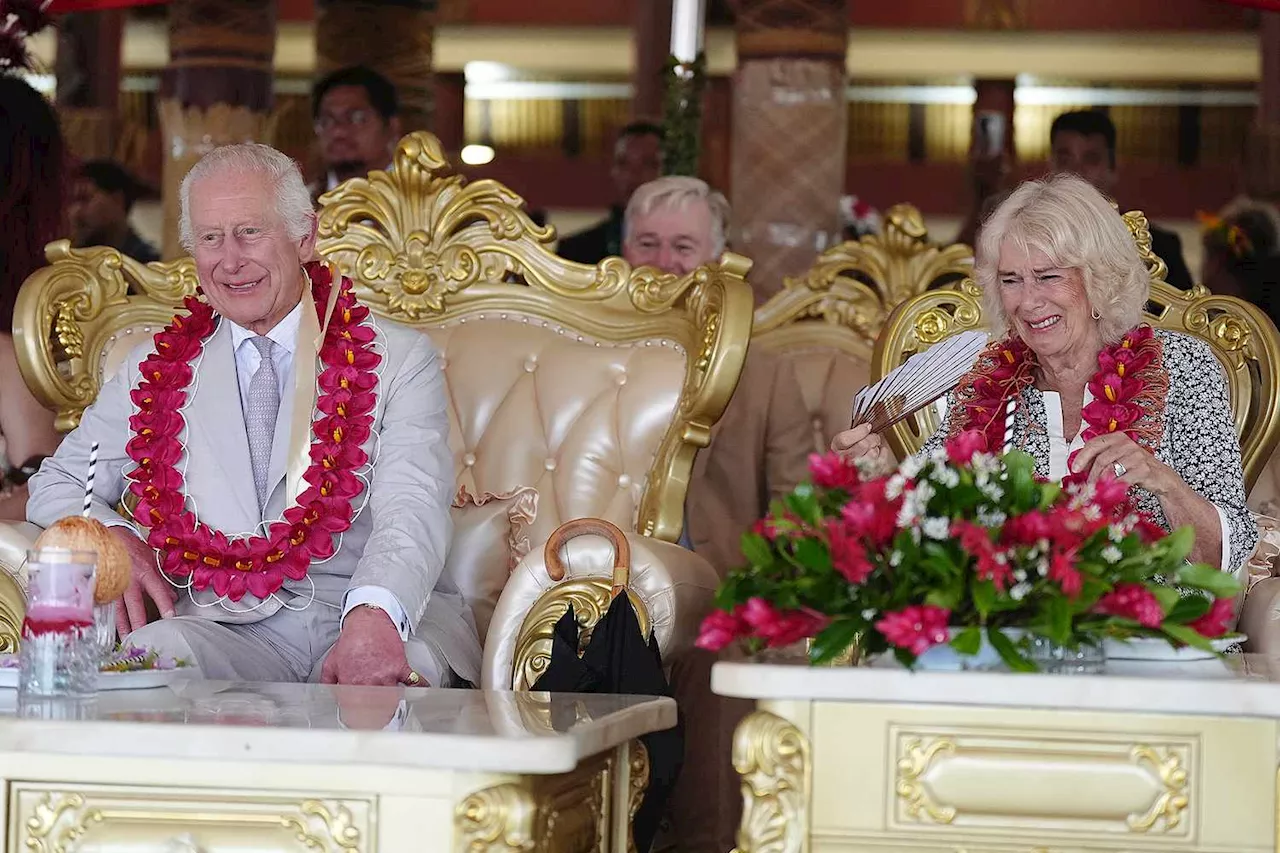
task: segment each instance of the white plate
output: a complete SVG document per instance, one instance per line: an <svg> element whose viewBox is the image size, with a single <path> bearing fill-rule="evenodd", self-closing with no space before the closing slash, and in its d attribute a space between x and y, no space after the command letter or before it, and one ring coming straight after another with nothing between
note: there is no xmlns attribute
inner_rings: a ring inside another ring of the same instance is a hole
<svg viewBox="0 0 1280 853"><path fill-rule="evenodd" d="M1104 648L1107 660L1146 661L1179 662L1209 660L1217 657L1214 653L1187 646L1175 648L1162 638L1136 637L1128 640L1104 640ZM1242 643L1248 638L1244 634L1233 634L1225 637L1209 640L1215 652L1220 653L1225 651L1234 644Z"/></svg>
<svg viewBox="0 0 1280 853"><path fill-rule="evenodd" d="M147 670L127 672L108 672L99 674L98 687L101 691L118 690L140 690L166 686L175 681L188 676L191 668L179 668L171 670ZM17 689L19 680L19 669L3 666L0 670L0 689Z"/></svg>

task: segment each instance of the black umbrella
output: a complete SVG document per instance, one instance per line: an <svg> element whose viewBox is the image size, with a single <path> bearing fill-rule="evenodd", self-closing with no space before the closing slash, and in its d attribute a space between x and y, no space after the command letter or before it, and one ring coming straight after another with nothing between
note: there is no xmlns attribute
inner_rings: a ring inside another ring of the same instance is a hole
<svg viewBox="0 0 1280 853"><path fill-rule="evenodd" d="M561 526L546 544L545 557L548 573L553 580L563 580L564 569L559 560L559 548L571 537L592 532L612 540L616 552L612 600L607 612L599 619L582 654L578 655L579 635L575 612L571 604L555 626L549 667L532 687L537 691L672 696L655 635L645 639L637 614L626 591L630 565L629 547L624 535L616 526L599 519L578 519ZM650 782L633 824L633 836L638 853L648 853L656 835L666 802L677 779L683 759L683 722L679 720L674 728L645 735L640 739L649 754Z"/></svg>

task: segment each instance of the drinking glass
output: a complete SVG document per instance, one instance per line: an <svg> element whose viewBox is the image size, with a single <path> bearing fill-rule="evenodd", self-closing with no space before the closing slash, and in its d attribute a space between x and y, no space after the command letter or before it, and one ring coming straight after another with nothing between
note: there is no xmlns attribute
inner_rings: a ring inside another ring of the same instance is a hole
<svg viewBox="0 0 1280 853"><path fill-rule="evenodd" d="M61 549L43 549L27 552L28 582L27 613L21 630L19 697L89 696L95 694L99 661L94 620L94 594L95 554Z"/></svg>

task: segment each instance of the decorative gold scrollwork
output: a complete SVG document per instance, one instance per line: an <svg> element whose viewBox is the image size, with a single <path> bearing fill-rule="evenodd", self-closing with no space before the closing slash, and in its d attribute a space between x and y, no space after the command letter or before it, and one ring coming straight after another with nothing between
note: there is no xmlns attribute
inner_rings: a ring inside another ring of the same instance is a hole
<svg viewBox="0 0 1280 853"><path fill-rule="evenodd" d="M629 774L628 825L633 828L635 817L644 799L650 779L651 766L647 749L641 741L635 740L630 743ZM636 849L633 833L628 834L628 853L634 853Z"/></svg>
<svg viewBox="0 0 1280 853"><path fill-rule="evenodd" d="M739 853L800 853L809 829L810 758L808 739L790 722L769 712L755 711L747 716L735 731L733 747L733 765L742 780L744 807L735 850Z"/></svg>
<svg viewBox="0 0 1280 853"><path fill-rule="evenodd" d="M25 822L26 836L24 847L31 853L67 853L88 830L89 826L102 820L101 810L85 808L85 798L77 793L65 794L50 792L34 807L31 817Z"/></svg>
<svg viewBox="0 0 1280 853"><path fill-rule="evenodd" d="M25 598L17 580L4 568L0 566L0 653L14 653L18 651L21 627L25 614Z"/></svg>
<svg viewBox="0 0 1280 853"><path fill-rule="evenodd" d="M957 744L945 738L932 741L926 746L919 738L913 738L904 743L903 756L897 761L896 795L904 801L906 816L920 821L922 815L934 823L949 824L956 818L956 808L935 804L930 796L923 778L939 754L955 754Z"/></svg>
<svg viewBox="0 0 1280 853"><path fill-rule="evenodd" d="M534 825L537 812L537 806L532 795L526 788L514 783L506 783L475 792L462 801L455 811L455 828L457 835L457 850L461 853L500 853L506 851L531 851L535 848Z"/></svg>
<svg viewBox="0 0 1280 853"><path fill-rule="evenodd" d="M528 611L517 636L514 661L513 690L530 690L545 671L550 662L554 627L570 605L574 608L576 620L580 628L579 651L589 641L592 629L608 609L611 602L612 579L608 577L592 577L562 581L541 595ZM648 637L651 630L649 614L643 603L632 590L628 588L627 593L635 610L643 634Z"/></svg>
<svg viewBox="0 0 1280 853"><path fill-rule="evenodd" d="M1163 830L1168 833L1180 825L1183 813L1189 805L1189 795L1187 790L1188 774L1180 756L1173 752L1162 753L1149 746L1140 744L1134 746L1130 753L1131 759L1140 766L1150 766L1163 789L1146 813L1130 815L1125 822L1135 832L1145 833L1154 829L1158 822L1163 822Z"/></svg>
<svg viewBox="0 0 1280 853"><path fill-rule="evenodd" d="M295 834L295 838L309 850L337 853L360 850L361 834L350 810L340 803L328 805L320 800L306 800L300 804L297 815L285 815L281 817L281 826Z"/></svg>

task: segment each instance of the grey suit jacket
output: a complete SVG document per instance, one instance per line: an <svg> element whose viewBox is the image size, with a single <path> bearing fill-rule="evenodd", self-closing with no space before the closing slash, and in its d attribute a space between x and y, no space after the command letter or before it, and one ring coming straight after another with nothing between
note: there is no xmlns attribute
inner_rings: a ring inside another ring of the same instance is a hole
<svg viewBox="0 0 1280 853"><path fill-rule="evenodd" d="M287 582L278 595L262 602L248 594L240 602L217 605L213 589L180 595L178 612L225 622L254 622L271 616L287 602L300 607L315 590L313 606L341 607L345 591L360 586L383 586L395 595L417 628L416 637L436 649L458 675L478 683L481 655L473 618L453 582L442 574L451 535L450 506L455 479L448 439L447 393L437 352L424 334L388 321L377 322L383 361L379 368L379 400L371 437L365 448L376 462L367 491L367 502L330 560L310 566L308 580ZM228 534L254 532L264 519L279 519L287 505L286 463L292 394L283 395L270 466L270 495L265 512L259 515L229 326L222 322L207 342L186 407L186 486L189 502L203 522ZM95 439L100 444L92 515L107 523L120 523L116 509L125 487L124 473L134 465L124 451L131 434L127 420L136 411L128 395L139 381L139 364L155 347L151 341L133 351L122 371L104 385L95 403L86 410L80 425L31 479L27 518L42 527L81 510L90 446Z"/></svg>

